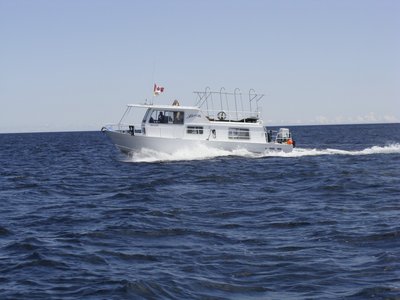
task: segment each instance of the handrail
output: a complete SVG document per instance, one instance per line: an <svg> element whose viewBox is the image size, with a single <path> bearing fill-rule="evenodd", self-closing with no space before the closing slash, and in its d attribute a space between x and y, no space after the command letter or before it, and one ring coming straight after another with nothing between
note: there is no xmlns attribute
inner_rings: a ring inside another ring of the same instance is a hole
<svg viewBox="0 0 400 300"><path fill-rule="evenodd" d="M250 110L252 110L251 104L254 99L256 96L255 91L254 89L250 89L249 92L249 96ZM251 94L251 91L255 92L253 93L255 94ZM253 95L254 95L254 97L250 97Z"/></svg>
<svg viewBox="0 0 400 300"><path fill-rule="evenodd" d="M222 111L226 114L226 118L224 120L220 119L215 120L214 118L210 117L218 114L219 110L210 110L209 120L214 121L219 121L234 122L241 121L246 122L247 119L254 119L259 120L260 112L250 111L230 111L226 110ZM235 116L236 118L233 117Z"/></svg>
<svg viewBox="0 0 400 300"><path fill-rule="evenodd" d="M236 116L238 119L237 107L236 92L236 90L239 90L240 93L240 89L239 88L235 88L234 92L235 106L236 112Z"/></svg>
<svg viewBox="0 0 400 300"><path fill-rule="evenodd" d="M226 91L225 90L225 88L223 87L221 87L220 92L220 96L221 108L221 112L223 110L223 106L222 95L222 90Z"/></svg>
<svg viewBox="0 0 400 300"><path fill-rule="evenodd" d="M121 125L122 121L129 112L130 112L131 108L129 105L126 110L118 123L118 125Z"/></svg>
<svg viewBox="0 0 400 300"><path fill-rule="evenodd" d="M198 98L196 105L198 108L204 107L204 111L209 118L215 118L215 112L224 112L228 111L231 112L230 119L235 119L232 117L235 117L237 121L243 113L248 110L254 114L258 116L260 115L260 108L258 104L259 100L265 95L261 94L257 94L254 89L250 89L248 93L248 104L245 105L243 101L243 95L239 88L235 88L233 92L227 92L223 86L219 91L220 92L212 91L209 86L203 91L194 91L195 94L197 94ZM217 105L215 105L214 100L214 95L218 95L219 101ZM234 106L234 110L231 110L232 105ZM256 102L256 106L254 109L254 102Z"/></svg>

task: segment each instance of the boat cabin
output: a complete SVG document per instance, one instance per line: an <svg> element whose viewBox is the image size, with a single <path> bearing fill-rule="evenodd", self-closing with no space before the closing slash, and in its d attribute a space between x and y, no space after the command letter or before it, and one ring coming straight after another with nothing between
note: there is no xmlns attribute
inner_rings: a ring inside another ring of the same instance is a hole
<svg viewBox="0 0 400 300"><path fill-rule="evenodd" d="M266 129L260 116L261 108L258 103L264 95L255 94L254 90L250 90L247 103L243 101L239 89L235 89L233 93L226 93L223 88L218 92L213 92L208 88L203 92L194 92L197 96L197 103L193 106L180 106L176 99L172 105L140 104L129 104L126 111L116 127L106 127L107 130L138 137L169 139L187 141L198 141L224 143L228 142L237 144L250 143L264 144L273 142L284 143L291 137L288 129L281 129L273 139L271 132ZM142 116L136 116L136 121L132 120L127 121L132 109L142 111Z"/></svg>

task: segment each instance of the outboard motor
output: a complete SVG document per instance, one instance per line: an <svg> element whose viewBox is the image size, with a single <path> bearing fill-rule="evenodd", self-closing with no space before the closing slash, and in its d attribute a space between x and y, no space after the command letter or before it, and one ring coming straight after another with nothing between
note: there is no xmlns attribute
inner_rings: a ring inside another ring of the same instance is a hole
<svg viewBox="0 0 400 300"><path fill-rule="evenodd" d="M293 145L293 147L295 147L295 143L291 136L290 130L287 128L280 128L276 136L276 142L281 144L283 143L291 145Z"/></svg>

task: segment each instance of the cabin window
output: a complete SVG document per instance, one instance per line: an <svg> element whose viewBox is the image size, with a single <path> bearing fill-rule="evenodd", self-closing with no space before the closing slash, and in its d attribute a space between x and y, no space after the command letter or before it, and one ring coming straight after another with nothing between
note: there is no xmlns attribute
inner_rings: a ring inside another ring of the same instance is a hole
<svg viewBox="0 0 400 300"><path fill-rule="evenodd" d="M145 123L150 112L150 108L149 110L148 108L143 118L142 123Z"/></svg>
<svg viewBox="0 0 400 300"><path fill-rule="evenodd" d="M201 126L188 126L187 129L187 134L203 134L203 127Z"/></svg>
<svg viewBox="0 0 400 300"><path fill-rule="evenodd" d="M149 123L154 123L173 124L183 124L184 122L184 112L182 111L159 110L158 110L153 110L151 114L149 119Z"/></svg>
<svg viewBox="0 0 400 300"><path fill-rule="evenodd" d="M231 139L235 139L246 140L250 139L250 135L249 130L248 128L229 128L228 134L228 138Z"/></svg>

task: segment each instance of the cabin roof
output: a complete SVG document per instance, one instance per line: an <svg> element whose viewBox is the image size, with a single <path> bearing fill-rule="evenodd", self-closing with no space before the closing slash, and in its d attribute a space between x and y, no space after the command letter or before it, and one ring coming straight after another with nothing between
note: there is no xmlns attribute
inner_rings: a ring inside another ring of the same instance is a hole
<svg viewBox="0 0 400 300"><path fill-rule="evenodd" d="M200 110L199 107L195 106L186 106L168 105L149 104L129 104L126 106L130 107L149 108L155 109L170 110Z"/></svg>

